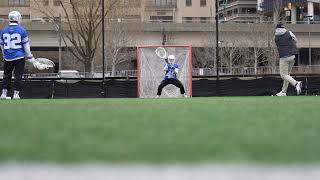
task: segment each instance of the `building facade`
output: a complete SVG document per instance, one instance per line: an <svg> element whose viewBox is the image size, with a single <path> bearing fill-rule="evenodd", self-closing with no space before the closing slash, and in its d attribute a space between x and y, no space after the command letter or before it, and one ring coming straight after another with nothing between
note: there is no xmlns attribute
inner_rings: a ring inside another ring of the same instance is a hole
<svg viewBox="0 0 320 180"><path fill-rule="evenodd" d="M213 22L215 11L215 0L136 0L123 0L124 4L128 7L126 13L120 17L130 21L134 20L134 24L126 24L130 27L134 25L143 30L129 31L130 35L136 39L132 44L128 44L128 47L135 47L138 45L150 45L161 44L163 41L163 26L167 34L168 44L189 44L196 48L201 48L215 41L214 40L215 27ZM32 50L36 57L45 57L49 55L49 58L58 63L59 34L51 22L47 22L46 17L37 10L35 0L5 0L0 2L0 13L2 20L7 19L7 14L13 10L19 10L22 14L24 19L35 21L36 22L26 23L32 45ZM303 64L309 64L308 58L311 51L312 53L312 64L319 64L320 60L320 36L319 34L320 24L299 24L295 25L287 25L288 29L292 30L297 36L299 40L298 46L302 49L299 58L299 62ZM259 24L221 23L219 27L220 35L220 40L225 42L220 46L249 47L254 47L254 44L245 44L246 40L241 39L249 36L258 29L262 29L261 34L266 31L265 25L267 25L270 32L274 30L273 24ZM260 7L265 16L273 15L272 4L266 4L267 0L261 1L252 1L252 6L245 6L245 1L233 0L227 0L226 14L231 11L230 19L249 19L257 15L248 13L248 10L254 12ZM318 14L317 8L320 3L310 2L301 0L301 4L291 2L291 11L295 7L304 7L305 12L313 7L314 11L309 11L316 15ZM62 10L57 0L43 0L44 5L54 9L58 18ZM165 26L160 23L151 23L155 21L166 22ZM244 14L232 14L232 12L240 12L244 12ZM0 28L8 22L0 22ZM257 39L252 42L259 42ZM201 22L211 22L209 23L199 23ZM259 35L254 38L260 38Z"/></svg>
<svg viewBox="0 0 320 180"><path fill-rule="evenodd" d="M301 23L316 23L320 21L320 0L271 0L273 1L267 0L263 0L260 4L261 7L265 15L274 21L274 22L283 21L294 24Z"/></svg>
<svg viewBox="0 0 320 180"><path fill-rule="evenodd" d="M214 17L215 12L215 0L129 0L120 0L126 8L124 19L134 20L140 20L144 22L149 21L185 22L204 22L212 20L212 17ZM46 20L46 17L37 9L39 3L44 7L48 7L54 10L58 18L59 14L63 14L62 9L60 6L59 0L2 0L0 3L0 17L2 20L7 18L8 13L13 10L17 10L21 12L23 19L30 19L35 21L43 19Z"/></svg>
<svg viewBox="0 0 320 180"><path fill-rule="evenodd" d="M260 19L260 16L257 11L257 0L219 0L219 17L220 21L239 21L254 22Z"/></svg>
<svg viewBox="0 0 320 180"><path fill-rule="evenodd" d="M43 1L35 0L3 0L1 1L0 2L0 18L5 19L7 19L8 14L10 11L17 10L22 14L23 19L32 19L41 21L41 18L45 19L44 15L37 9L38 5L37 6L37 2L45 7L52 7L57 13L57 17L59 17L59 15L62 11L58 0L41 0Z"/></svg>

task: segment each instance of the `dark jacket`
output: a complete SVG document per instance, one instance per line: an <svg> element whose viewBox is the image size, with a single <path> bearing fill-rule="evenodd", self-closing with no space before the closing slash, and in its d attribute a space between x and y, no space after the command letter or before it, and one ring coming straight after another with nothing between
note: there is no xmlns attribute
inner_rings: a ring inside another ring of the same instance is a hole
<svg viewBox="0 0 320 180"><path fill-rule="evenodd" d="M276 29L275 38L275 43L276 43L280 59L281 58L288 57L299 53L299 51L296 45L296 37L291 33L283 28L278 28Z"/></svg>

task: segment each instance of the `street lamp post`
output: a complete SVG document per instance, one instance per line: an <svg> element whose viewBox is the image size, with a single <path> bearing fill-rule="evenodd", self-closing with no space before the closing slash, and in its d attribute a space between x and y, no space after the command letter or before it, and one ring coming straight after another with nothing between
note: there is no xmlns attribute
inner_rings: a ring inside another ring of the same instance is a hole
<svg viewBox="0 0 320 180"><path fill-rule="evenodd" d="M59 14L58 30L59 40L59 71L58 69L59 73L62 69L62 40L61 25L61 20L62 22L61 14Z"/></svg>
<svg viewBox="0 0 320 180"><path fill-rule="evenodd" d="M105 11L104 2L106 1L102 0L101 0L102 2L101 1L102 8L101 12L102 16L102 94L105 99L106 97L105 80Z"/></svg>
<svg viewBox="0 0 320 180"><path fill-rule="evenodd" d="M309 65L311 65L311 36L310 27L308 27L308 31L309 29L308 34L308 51L309 51L308 55ZM310 20L312 20L313 16L309 16L311 15L305 17L309 18L308 19L308 25L310 25Z"/></svg>
<svg viewBox="0 0 320 180"><path fill-rule="evenodd" d="M218 16L219 13L218 12L219 0L216 0L215 3L215 8L216 12L215 12L216 28L216 77L217 75L216 80L216 96L219 96L220 94L219 76L219 37Z"/></svg>

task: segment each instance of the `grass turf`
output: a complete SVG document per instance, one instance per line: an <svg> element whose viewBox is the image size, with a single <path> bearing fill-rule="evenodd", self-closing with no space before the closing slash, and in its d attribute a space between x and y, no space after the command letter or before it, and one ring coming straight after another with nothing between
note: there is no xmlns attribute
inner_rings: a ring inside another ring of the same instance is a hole
<svg viewBox="0 0 320 180"><path fill-rule="evenodd" d="M204 98L174 99L71 99L49 100L9 100L0 101L0 161L49 161L67 163L72 163L89 161L108 162L149 162L153 163L184 162L201 162L205 161L279 163L320 163L320 97L301 97L226 97Z"/></svg>

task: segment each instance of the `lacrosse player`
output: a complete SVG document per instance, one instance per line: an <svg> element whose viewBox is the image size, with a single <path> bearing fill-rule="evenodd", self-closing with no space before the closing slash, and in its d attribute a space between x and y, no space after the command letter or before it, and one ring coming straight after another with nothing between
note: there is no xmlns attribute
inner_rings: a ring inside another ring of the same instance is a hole
<svg viewBox="0 0 320 180"><path fill-rule="evenodd" d="M30 50L30 46L28 38L28 33L20 24L22 18L20 13L17 11L11 11L8 16L9 21L9 25L3 28L0 34L0 44L4 60L4 72L2 88L2 93L0 97L2 99L6 99L12 76L12 72L14 72L14 78L15 76L14 85L14 90L13 99L20 99L19 93L22 88L22 77L24 72L25 62L25 57L27 57L27 62L34 63L34 58Z"/></svg>
<svg viewBox="0 0 320 180"><path fill-rule="evenodd" d="M298 49L296 45L297 41L297 39L295 35L290 31L286 30L284 25L280 23L281 24L277 24L275 32L275 43L276 43L280 59L279 63L280 75L283 80L284 80L283 84L282 89L279 93L276 94L276 96L286 96L286 94L289 83L293 85L295 88L298 95L301 93L302 86L302 82L301 81L297 81L290 76L291 71L293 66L295 62L295 54L298 54Z"/></svg>
<svg viewBox="0 0 320 180"><path fill-rule="evenodd" d="M185 95L185 91L184 87L180 81L181 80L178 80L177 76L179 69L179 65L175 63L175 59L174 55L169 55L168 58L165 59L166 63L164 67L165 74L165 78L164 79L158 87L158 89L156 98L159 98L161 95L162 90L166 85L171 84L175 85L176 87L180 88L180 92L182 96L183 97L187 97L186 93Z"/></svg>

